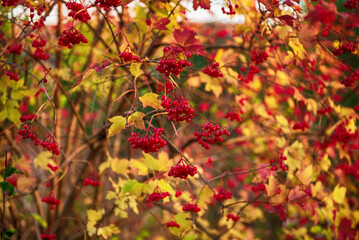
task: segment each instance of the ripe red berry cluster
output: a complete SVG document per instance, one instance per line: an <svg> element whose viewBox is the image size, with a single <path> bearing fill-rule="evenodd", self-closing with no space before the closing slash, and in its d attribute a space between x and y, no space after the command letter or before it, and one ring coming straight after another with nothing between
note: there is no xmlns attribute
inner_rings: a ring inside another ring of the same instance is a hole
<svg viewBox="0 0 359 240"><path fill-rule="evenodd" d="M257 50L253 50L252 52L251 61L255 63L257 65L258 65L263 62L267 60L269 56L267 52L265 51L260 51L258 52Z"/></svg>
<svg viewBox="0 0 359 240"><path fill-rule="evenodd" d="M259 68L257 66L253 65L251 65L248 73L245 79L245 77L244 77L239 73L237 77L243 82L248 83L252 81L253 81L255 73L259 73ZM245 68L241 68L241 71L244 72L245 70Z"/></svg>
<svg viewBox="0 0 359 240"><path fill-rule="evenodd" d="M1 3L3 7L8 7L15 6L17 5L19 1L17 0L2 0L2 3Z"/></svg>
<svg viewBox="0 0 359 240"><path fill-rule="evenodd" d="M11 53L19 55L21 54L22 48L23 47L21 43L18 44L14 43L14 44L7 46L7 50Z"/></svg>
<svg viewBox="0 0 359 240"><path fill-rule="evenodd" d="M47 42L46 40L41 38L42 37L39 37L35 39L32 44L32 47L36 48L40 48L46 46Z"/></svg>
<svg viewBox="0 0 359 240"><path fill-rule="evenodd" d="M227 112L225 116L223 117L230 120L231 121L237 120L239 123L241 120L241 118L238 113L231 112Z"/></svg>
<svg viewBox="0 0 359 240"><path fill-rule="evenodd" d="M79 20L85 23L87 23L90 19L91 21L91 17L87 11L88 10L84 10L84 6L82 4L73 2L69 2L67 3L66 4L66 8L67 6L68 10L71 10L68 15L70 17L74 18L75 20Z"/></svg>
<svg viewBox="0 0 359 240"><path fill-rule="evenodd" d="M19 77L15 72L7 71L6 74L11 80L18 81L19 79Z"/></svg>
<svg viewBox="0 0 359 240"><path fill-rule="evenodd" d="M302 122L298 122L294 123L293 127L292 128L293 130L297 130L306 131L304 130L309 129L309 126L307 122L303 121Z"/></svg>
<svg viewBox="0 0 359 240"><path fill-rule="evenodd" d="M241 218L239 216L235 216L232 214L227 214L226 217L227 217L227 221L229 221L231 219L234 221L232 222L236 222Z"/></svg>
<svg viewBox="0 0 359 240"><path fill-rule="evenodd" d="M287 169L287 168L284 164L283 162L288 159L287 158L287 157L282 154L281 154L277 162L278 162L279 165L282 171L286 171ZM273 166L271 167L271 171L277 171L278 169L278 167L277 166ZM274 163L274 160L272 159L269 160L269 161L272 166Z"/></svg>
<svg viewBox="0 0 359 240"><path fill-rule="evenodd" d="M350 41L346 41L346 42L340 44L339 48L335 49L332 50L332 51L335 56L339 56L345 53L346 52L352 53L353 52L356 50L357 46L356 44Z"/></svg>
<svg viewBox="0 0 359 240"><path fill-rule="evenodd" d="M23 129L20 129L16 132L24 139L30 138L33 142L34 140L34 145L36 146L38 145L40 140L37 137L36 133L32 127L32 125L30 125L24 124Z"/></svg>
<svg viewBox="0 0 359 240"><path fill-rule="evenodd" d="M119 53L119 58L123 59L124 62L129 62L131 61L140 62L140 58L132 53L133 52L125 52L127 51L123 52L120 55Z"/></svg>
<svg viewBox="0 0 359 240"><path fill-rule="evenodd" d="M194 109L190 107L189 103L187 99L181 96L180 96L175 100L171 99L171 95L172 96L176 95L174 94L170 95L167 95L167 97L163 96L161 98L162 101L161 106L165 108L167 112L167 116L169 121L175 121L180 122L185 120L188 122L192 121L191 120L194 116Z"/></svg>
<svg viewBox="0 0 359 240"><path fill-rule="evenodd" d="M358 3L359 1L357 0L348 0L344 3L344 7L345 7L349 9L356 9L358 7Z"/></svg>
<svg viewBox="0 0 359 240"><path fill-rule="evenodd" d="M36 48L35 52L34 53L34 58L37 59L42 60L46 60L50 58L50 55L45 53L44 49L40 48Z"/></svg>
<svg viewBox="0 0 359 240"><path fill-rule="evenodd" d="M55 207L55 205L59 205L61 202L62 201L50 195L49 196L42 198L42 202L44 202L50 205L50 209L53 210Z"/></svg>
<svg viewBox="0 0 359 240"><path fill-rule="evenodd" d="M198 213L201 209L196 205L198 204L193 204L187 203L187 204L183 206L182 210L185 211L190 211L196 213Z"/></svg>
<svg viewBox="0 0 359 240"><path fill-rule="evenodd" d="M100 186L101 185L100 181L94 179L90 177L86 177L83 182L84 187L85 186L92 185L94 187Z"/></svg>
<svg viewBox="0 0 359 240"><path fill-rule="evenodd" d="M35 114L30 114L26 115L22 115L20 118L21 123L22 122L31 121L34 119L36 119L37 115Z"/></svg>
<svg viewBox="0 0 359 240"><path fill-rule="evenodd" d="M100 4L98 5L106 11L112 7L116 8L117 7L121 5L121 0L96 0L95 4Z"/></svg>
<svg viewBox="0 0 359 240"><path fill-rule="evenodd" d="M58 39L58 44L61 46L67 47L70 49L76 44L80 44L81 42L86 44L89 41L84 37L85 36L76 29L72 27L70 29L66 30L63 31L61 36Z"/></svg>
<svg viewBox="0 0 359 240"><path fill-rule="evenodd" d="M161 134L163 133L164 129L162 128L155 128L153 132L152 133L149 129L144 136L140 135L136 133L132 133L132 135L128 140L134 149L142 149L145 153L149 153L149 152L153 153L158 151L160 149L166 145L166 141L161 138ZM149 132L154 136L148 136L148 132Z"/></svg>
<svg viewBox="0 0 359 240"><path fill-rule="evenodd" d="M352 73L345 78L345 79L340 82L343 85L347 87L352 87L356 81L359 81L359 69L358 69Z"/></svg>
<svg viewBox="0 0 359 240"><path fill-rule="evenodd" d="M56 172L54 171L58 170L58 166L54 166L50 164L47 164L47 167L49 167L51 171Z"/></svg>
<svg viewBox="0 0 359 240"><path fill-rule="evenodd" d="M222 77L223 77L223 75L219 69L218 70L219 64L220 63L214 63L210 65L203 69L203 72L215 78Z"/></svg>
<svg viewBox="0 0 359 240"><path fill-rule="evenodd" d="M218 193L213 195L213 196L218 202L222 202L223 199L226 199L224 200L232 198L232 194L231 192L226 190L223 188L221 188Z"/></svg>
<svg viewBox="0 0 359 240"><path fill-rule="evenodd" d="M172 83L170 82L172 81L166 81L165 86L165 90L167 95L169 92L174 90L174 87ZM158 92L161 92L163 90L163 86L162 83L158 83Z"/></svg>
<svg viewBox="0 0 359 240"><path fill-rule="evenodd" d="M333 109L329 106L326 108L322 108L318 110L317 111L318 114L325 115L326 113L331 114Z"/></svg>
<svg viewBox="0 0 359 240"><path fill-rule="evenodd" d="M180 191L176 191L175 196L177 198L182 195L182 192Z"/></svg>
<svg viewBox="0 0 359 240"><path fill-rule="evenodd" d="M177 76L182 72L184 67L187 67L191 66L191 63L185 59L181 59L183 58L187 58L191 57L191 53L189 52L184 51L183 48L173 45L169 46L165 46L163 49L164 54L157 67L156 68L157 71L164 74L168 77L171 73L175 76Z"/></svg>
<svg viewBox="0 0 359 240"><path fill-rule="evenodd" d="M49 151L52 151L55 155L59 155L60 153L60 149L59 151L58 145L54 140L52 136L49 136L44 140L46 141L42 140L40 141L40 145ZM50 140L45 140L47 139L48 139Z"/></svg>
<svg viewBox="0 0 359 240"><path fill-rule="evenodd" d="M239 7L238 4L234 4L236 5L234 7L230 2L228 6L228 12L223 6L221 9L223 13L224 14L231 15L235 15L236 13L234 9Z"/></svg>
<svg viewBox="0 0 359 240"><path fill-rule="evenodd" d="M169 196L170 195L169 192L153 192L152 195L151 193L147 199L147 202L151 202L154 201L158 202L159 200L164 199L164 198Z"/></svg>
<svg viewBox="0 0 359 240"><path fill-rule="evenodd" d="M229 136L231 134L225 129L221 129L221 126L217 125L216 124L212 122L208 122L202 127L201 132L197 131L194 134L195 137L199 144L201 144L204 148L208 150L210 148L209 144L213 144L222 142L223 140L222 136L225 135Z"/></svg>
<svg viewBox="0 0 359 240"><path fill-rule="evenodd" d="M193 166L192 166L186 162L182 157L181 159L176 165L171 167L170 171L168 172L168 176L171 176L175 178L187 179L187 178L189 175L193 177L197 172L197 167Z"/></svg>
<svg viewBox="0 0 359 240"><path fill-rule="evenodd" d="M255 186L252 186L251 189L253 192L264 191L266 190L265 185L264 183L260 183Z"/></svg>
<svg viewBox="0 0 359 240"><path fill-rule="evenodd" d="M166 226L167 228L172 227L180 228L180 225L177 223L173 221L169 222L166 224Z"/></svg>
<svg viewBox="0 0 359 240"><path fill-rule="evenodd" d="M56 239L56 234L41 234L40 236L42 240L51 240Z"/></svg>

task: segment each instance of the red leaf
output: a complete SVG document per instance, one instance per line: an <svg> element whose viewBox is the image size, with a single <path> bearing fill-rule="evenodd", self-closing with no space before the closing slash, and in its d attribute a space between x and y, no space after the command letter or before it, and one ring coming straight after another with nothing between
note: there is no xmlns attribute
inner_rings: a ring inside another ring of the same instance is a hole
<svg viewBox="0 0 359 240"><path fill-rule="evenodd" d="M283 15L279 17L278 18L282 21L283 21L288 25L292 27L293 27L294 21L296 19L289 15Z"/></svg>
<svg viewBox="0 0 359 240"><path fill-rule="evenodd" d="M162 30L168 30L166 26L170 21L168 18L164 18L157 16L153 16L151 20L153 28L155 29Z"/></svg>
<svg viewBox="0 0 359 240"><path fill-rule="evenodd" d="M208 9L209 10L211 5L210 2L210 0L193 0L193 9L196 10L197 10L198 7L200 7L204 9Z"/></svg>
<svg viewBox="0 0 359 240"><path fill-rule="evenodd" d="M270 205L268 209L269 211L269 212L273 213L273 212L277 214L281 219L282 221L286 221L287 216L287 212L285 207L284 204L280 204L278 205Z"/></svg>
<svg viewBox="0 0 359 240"><path fill-rule="evenodd" d="M338 230L338 239L341 240L354 239L356 235L356 229L354 229L351 227L352 223L352 221L346 218L342 219L339 225Z"/></svg>
<svg viewBox="0 0 359 240"><path fill-rule="evenodd" d="M193 54L201 55L205 55L205 49L201 44L200 40L194 37L198 34L197 33L191 30L184 28L180 29L175 29L173 35L176 41L181 47L185 48L185 51L189 52Z"/></svg>

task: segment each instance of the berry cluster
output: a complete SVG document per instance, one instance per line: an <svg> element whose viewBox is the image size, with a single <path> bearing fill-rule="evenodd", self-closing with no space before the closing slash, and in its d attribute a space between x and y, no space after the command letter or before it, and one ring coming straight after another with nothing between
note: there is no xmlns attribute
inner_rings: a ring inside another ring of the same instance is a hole
<svg viewBox="0 0 359 240"><path fill-rule="evenodd" d="M304 130L309 129L309 126L307 122L303 121L302 122L298 122L294 123L293 127L292 128L293 130L297 130L306 131Z"/></svg>
<svg viewBox="0 0 359 240"><path fill-rule="evenodd" d="M227 221L229 221L231 219L234 221L232 222L236 222L241 218L239 216L235 216L232 214L227 214L226 217L227 217Z"/></svg>
<svg viewBox="0 0 359 240"><path fill-rule="evenodd" d="M24 123L24 122L29 121L33 121L31 120L36 119L37 115L35 114L30 114L26 115L22 115L20 118L20 121Z"/></svg>
<svg viewBox="0 0 359 240"><path fill-rule="evenodd" d="M42 240L51 240L56 239L56 234L41 234L40 236Z"/></svg>
<svg viewBox="0 0 359 240"><path fill-rule="evenodd" d="M170 171L168 172L168 176L171 176L175 178L187 179L188 175L189 175L193 177L197 172L197 167L193 166L192 166L186 162L182 157L181 159L176 165L171 167Z"/></svg>
<svg viewBox="0 0 359 240"><path fill-rule="evenodd" d="M68 2L67 4L66 2L66 8L67 6L68 10L71 10L68 15L70 17L74 18L75 20L79 20L85 23L87 23L90 19L91 21L91 17L87 11L88 10L85 10L83 5L79 3L72 2Z"/></svg>
<svg viewBox="0 0 359 240"><path fill-rule="evenodd" d="M50 205L50 209L53 210L55 207L55 205L59 205L61 202L62 201L52 196L53 195L52 191L50 195L49 193L49 196L42 198L42 202L44 202Z"/></svg>
<svg viewBox="0 0 359 240"><path fill-rule="evenodd" d="M278 162L279 166L280 167L282 171L286 171L287 169L287 168L284 164L283 162L288 159L287 158L287 157L282 154L281 154L277 162ZM279 168L277 166L273 166L271 167L271 171L277 171ZM274 160L272 159L269 160L269 161L272 166L274 163Z"/></svg>
<svg viewBox="0 0 359 240"><path fill-rule="evenodd" d="M219 64L220 63L214 63L209 66L207 66L204 70L203 68L203 72L215 78L222 77L223 77L223 75L219 69L218 70Z"/></svg>
<svg viewBox="0 0 359 240"><path fill-rule="evenodd" d="M345 7L349 9L356 9L358 7L358 3L359 1L357 0L348 0L344 3L344 7Z"/></svg>
<svg viewBox="0 0 359 240"><path fill-rule="evenodd" d="M236 13L234 9L239 7L238 4L234 4L236 5L234 7L230 2L228 6L228 12L223 6L221 9L223 13L223 14L230 15L235 15Z"/></svg>
<svg viewBox="0 0 359 240"><path fill-rule="evenodd" d="M50 164L47 164L47 167L49 167L51 171L56 172L54 171L58 170L58 166L54 166Z"/></svg>
<svg viewBox="0 0 359 240"><path fill-rule="evenodd" d="M174 87L172 83L170 82L172 81L166 81L165 86L165 90L167 95L169 92L174 90ZM158 92L161 92L163 90L163 86L162 83L159 82L158 85Z"/></svg>
<svg viewBox="0 0 359 240"><path fill-rule="evenodd" d="M179 96L176 100L172 100L170 96L164 97L166 96L162 96L161 99L162 101L161 106L165 108L167 112L168 120L171 121L175 121L180 122L185 120L188 122L192 121L191 120L194 116L194 109L189 106L189 103L187 99L181 96ZM175 96L173 95L175 94L171 95L171 96Z"/></svg>
<svg viewBox="0 0 359 240"><path fill-rule="evenodd" d="M241 118L238 113L231 112L227 112L225 116L223 117L230 120L231 121L238 120L236 121L241 122Z"/></svg>
<svg viewBox="0 0 359 240"><path fill-rule="evenodd" d="M166 224L166 226L167 228L172 227L180 228L180 225L177 223L173 221L169 222Z"/></svg>
<svg viewBox="0 0 359 240"><path fill-rule="evenodd" d="M359 179L359 160L357 160L351 164L344 163L337 165L336 169L341 169L344 173L346 175L352 175L355 179Z"/></svg>
<svg viewBox="0 0 359 240"><path fill-rule="evenodd" d="M19 1L17 0L2 0L1 6L2 5L4 7L8 7L15 6L17 5Z"/></svg>
<svg viewBox="0 0 359 240"><path fill-rule="evenodd" d="M232 193L228 191L227 191L223 188L221 188L218 193L213 195L213 196L218 202L222 202L223 199L226 199L224 200L232 198Z"/></svg>
<svg viewBox="0 0 359 240"><path fill-rule="evenodd" d="M327 108L322 108L318 110L317 111L318 114L325 115L326 113L331 114L333 110L329 105Z"/></svg>
<svg viewBox="0 0 359 240"><path fill-rule="evenodd" d="M356 50L357 46L355 43L348 41L344 42L346 43L341 43L339 47L340 48L334 49L332 51L335 56L340 56L346 52L352 53L353 52Z"/></svg>
<svg viewBox="0 0 359 240"><path fill-rule="evenodd" d="M177 76L182 72L184 67L188 67L191 66L191 63L185 59L191 57L191 53L189 52L184 51L183 48L175 46L176 45L172 45L170 46L165 46L163 49L164 54L157 67L156 68L157 71L164 74L168 77L171 73L175 76Z"/></svg>
<svg viewBox="0 0 359 240"><path fill-rule="evenodd" d="M32 47L35 47L36 49L34 53L34 58L42 60L46 60L50 58L50 55L45 53L45 51L43 49L44 45L45 47L47 42L44 38L43 40L40 36L39 40L37 37L34 41L33 40Z"/></svg>
<svg viewBox="0 0 359 240"><path fill-rule="evenodd" d="M253 192L264 191L266 190L265 185L264 183L260 183L255 186L252 186L251 189Z"/></svg>
<svg viewBox="0 0 359 240"><path fill-rule="evenodd" d="M59 151L58 145L55 141L53 137L54 136L48 135L50 136L46 137L45 141L43 140L40 141L40 145L49 151L53 152L53 154L58 155L60 154L60 149Z"/></svg>
<svg viewBox="0 0 359 240"><path fill-rule="evenodd" d="M155 127L154 132L152 132L148 130L144 136L140 135L136 133L132 133L132 135L128 140L134 149L142 149L145 153L149 153L149 152L153 153L158 151L160 149L166 145L166 141L161 138L161 134L163 133L164 129L162 128L156 128ZM148 132L149 132L154 136L148 136Z"/></svg>
<svg viewBox="0 0 359 240"><path fill-rule="evenodd" d="M259 73L259 68L257 66L251 65L248 73L246 77L247 78L245 78L239 73L237 77L243 82L248 83L252 81L253 81L254 77L254 74ZM244 66L242 69L241 67L241 71L244 72L245 70Z"/></svg>
<svg viewBox="0 0 359 240"><path fill-rule="evenodd" d="M196 205L198 204L192 204L188 203L184 206L183 206L182 210L185 211L190 211L196 213L198 213L201 209Z"/></svg>
<svg viewBox="0 0 359 240"><path fill-rule="evenodd" d="M67 47L70 49L76 44L80 44L81 42L86 44L89 41L84 37L85 36L76 29L72 27L70 29L66 30L63 31L61 36L58 39L58 44L61 46Z"/></svg>
<svg viewBox="0 0 359 240"><path fill-rule="evenodd" d="M148 199L147 197L147 202L149 203L153 201L154 201L158 202L159 200L164 199L164 198L169 196L170 195L169 192L161 192L158 187L157 187L153 193L149 195Z"/></svg>
<svg viewBox="0 0 359 240"><path fill-rule="evenodd" d="M359 81L359 69L355 71L349 75L343 80L340 83L345 86L348 87L352 87L356 81Z"/></svg>
<svg viewBox="0 0 359 240"><path fill-rule="evenodd" d="M18 44L14 43L14 44L7 46L7 49L10 53L20 55L22 50L22 46L23 47L21 43Z"/></svg>
<svg viewBox="0 0 359 240"><path fill-rule="evenodd" d="M84 187L85 186L92 185L94 187L100 186L101 185L100 181L97 180L90 177L86 177L83 182Z"/></svg>
<svg viewBox="0 0 359 240"><path fill-rule="evenodd" d="M139 57L134 55L132 52L127 52L126 51L122 52L120 55L119 53L119 58L123 59L124 62L129 62L131 61L140 62L140 58Z"/></svg>
<svg viewBox="0 0 359 240"><path fill-rule="evenodd" d="M182 195L182 192L180 191L176 191L175 196L177 198Z"/></svg>
<svg viewBox="0 0 359 240"><path fill-rule="evenodd" d="M112 7L116 8L117 7L121 5L121 0L96 0L95 4L97 4L106 11Z"/></svg>
<svg viewBox="0 0 359 240"><path fill-rule="evenodd" d="M267 60L269 55L268 54L266 51L260 51L258 52L257 50L253 50L252 52L251 61L255 63L257 65L258 65L263 62Z"/></svg>
<svg viewBox="0 0 359 240"><path fill-rule="evenodd" d="M18 81L19 79L19 77L15 72L7 71L6 74L11 80Z"/></svg>
<svg viewBox="0 0 359 240"><path fill-rule="evenodd" d="M223 140L222 136L225 135L229 136L231 134L225 129L221 130L221 126L217 125L213 122L209 122L203 126L201 130L201 132L195 131L194 135L199 144L201 144L204 148L208 150L210 148L209 144L213 144L222 142Z"/></svg>
<svg viewBox="0 0 359 240"><path fill-rule="evenodd" d="M28 126L29 125L25 124L23 129L19 129L17 132L23 139L27 139L28 138L35 142L34 143L35 146L39 144L39 139L37 137L36 133L32 127L32 125Z"/></svg>

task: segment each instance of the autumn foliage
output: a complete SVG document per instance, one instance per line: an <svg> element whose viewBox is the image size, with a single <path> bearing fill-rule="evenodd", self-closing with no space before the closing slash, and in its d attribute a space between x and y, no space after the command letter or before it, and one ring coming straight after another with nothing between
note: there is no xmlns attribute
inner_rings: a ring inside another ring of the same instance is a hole
<svg viewBox="0 0 359 240"><path fill-rule="evenodd" d="M333 0L225 0L221 1L199 0L161 0L155 1L135 0L56 1L0 0L0 141L1 147L0 170L0 225L1 239L284 239L359 239L359 137L358 133L359 101L359 17L358 0L337 1ZM189 12L196 14L218 14L229 22L193 23L187 17Z"/></svg>

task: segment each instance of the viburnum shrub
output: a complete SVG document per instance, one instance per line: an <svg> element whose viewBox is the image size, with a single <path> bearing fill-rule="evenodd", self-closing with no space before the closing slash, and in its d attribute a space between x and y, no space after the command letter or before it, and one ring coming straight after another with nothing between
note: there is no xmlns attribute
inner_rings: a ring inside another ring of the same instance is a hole
<svg viewBox="0 0 359 240"><path fill-rule="evenodd" d="M174 0L140 1L131 0L59 1L0 0L0 142L1 146L0 169L0 239L297 239L359 239L359 134L358 130L359 118L359 17L358 0L314 0L310 1L280 0Z"/></svg>

